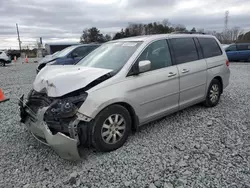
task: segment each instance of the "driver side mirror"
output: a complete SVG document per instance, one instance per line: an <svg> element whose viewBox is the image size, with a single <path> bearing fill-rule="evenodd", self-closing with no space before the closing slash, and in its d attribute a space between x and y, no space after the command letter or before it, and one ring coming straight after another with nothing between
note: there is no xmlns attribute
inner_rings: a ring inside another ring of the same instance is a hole
<svg viewBox="0 0 250 188"><path fill-rule="evenodd" d="M150 70L151 68L151 62L148 60L144 60L142 61L141 61L138 63L138 67L139 73L142 73Z"/></svg>
<svg viewBox="0 0 250 188"><path fill-rule="evenodd" d="M74 52L72 54L72 58L74 58L78 57L78 54Z"/></svg>
<svg viewBox="0 0 250 188"><path fill-rule="evenodd" d="M148 60L142 60L144 61L139 61L139 63L135 63L132 67L132 68L128 75L130 76L131 75L139 75L139 74L150 70L151 68L151 62Z"/></svg>

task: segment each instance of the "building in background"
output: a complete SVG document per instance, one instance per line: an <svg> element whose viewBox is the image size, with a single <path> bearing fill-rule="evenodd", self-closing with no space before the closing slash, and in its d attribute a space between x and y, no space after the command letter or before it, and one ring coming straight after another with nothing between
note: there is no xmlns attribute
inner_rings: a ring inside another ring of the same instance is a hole
<svg viewBox="0 0 250 188"><path fill-rule="evenodd" d="M73 43L67 42L59 42L55 43L49 43L45 44L45 53L47 54L43 54L43 56L46 55L50 55L58 51L60 51L67 47L74 45L78 45L81 43L71 42Z"/></svg>

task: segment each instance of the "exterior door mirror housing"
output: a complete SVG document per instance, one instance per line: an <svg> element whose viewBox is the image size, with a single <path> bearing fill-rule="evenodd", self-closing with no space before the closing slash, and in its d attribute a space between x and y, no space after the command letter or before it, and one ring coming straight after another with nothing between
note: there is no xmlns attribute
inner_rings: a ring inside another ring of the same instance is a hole
<svg viewBox="0 0 250 188"><path fill-rule="evenodd" d="M138 64L139 73L142 73L150 70L151 68L151 62L148 60L142 60L144 61L140 61Z"/></svg>

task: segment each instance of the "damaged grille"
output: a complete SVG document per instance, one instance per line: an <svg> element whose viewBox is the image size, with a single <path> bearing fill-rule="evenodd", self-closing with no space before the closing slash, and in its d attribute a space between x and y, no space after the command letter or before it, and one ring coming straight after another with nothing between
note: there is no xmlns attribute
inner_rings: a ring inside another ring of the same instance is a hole
<svg viewBox="0 0 250 188"><path fill-rule="evenodd" d="M36 92L37 91L32 90L29 94L28 96L28 100L26 104L26 106L28 106L36 115L37 113L39 108L41 108L49 106L49 105L54 101L45 94Z"/></svg>
<svg viewBox="0 0 250 188"><path fill-rule="evenodd" d="M44 116L44 120L47 124L53 134L56 134L57 132L61 132L67 135L69 131L68 130L68 126L70 122L76 118L76 116L77 115L73 114L69 117L62 117L58 118L55 116L49 114L50 107L45 114ZM26 105L33 113L37 114L38 110L41 108L50 106L57 101L60 100L60 99L48 97L47 94L43 93L39 93L33 90L32 90L29 95L28 98ZM30 116L29 117L32 121L36 121L35 119Z"/></svg>

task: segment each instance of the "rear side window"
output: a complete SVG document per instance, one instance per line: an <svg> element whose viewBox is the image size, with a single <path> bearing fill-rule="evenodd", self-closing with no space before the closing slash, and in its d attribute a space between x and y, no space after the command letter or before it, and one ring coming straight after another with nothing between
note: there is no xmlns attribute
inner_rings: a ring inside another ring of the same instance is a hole
<svg viewBox="0 0 250 188"><path fill-rule="evenodd" d="M199 41L203 50L204 57L207 58L213 57L217 56L222 55L222 52L218 44L215 39L211 38L198 38Z"/></svg>
<svg viewBox="0 0 250 188"><path fill-rule="evenodd" d="M0 56L2 53L3 52L0 52Z"/></svg>
<svg viewBox="0 0 250 188"><path fill-rule="evenodd" d="M248 50L248 45L237 45L237 50L240 51Z"/></svg>
<svg viewBox="0 0 250 188"><path fill-rule="evenodd" d="M194 42L193 38L177 38L175 39L171 39L171 45L173 49L175 60L176 63L179 64L194 61L199 59L198 56L197 50Z"/></svg>

